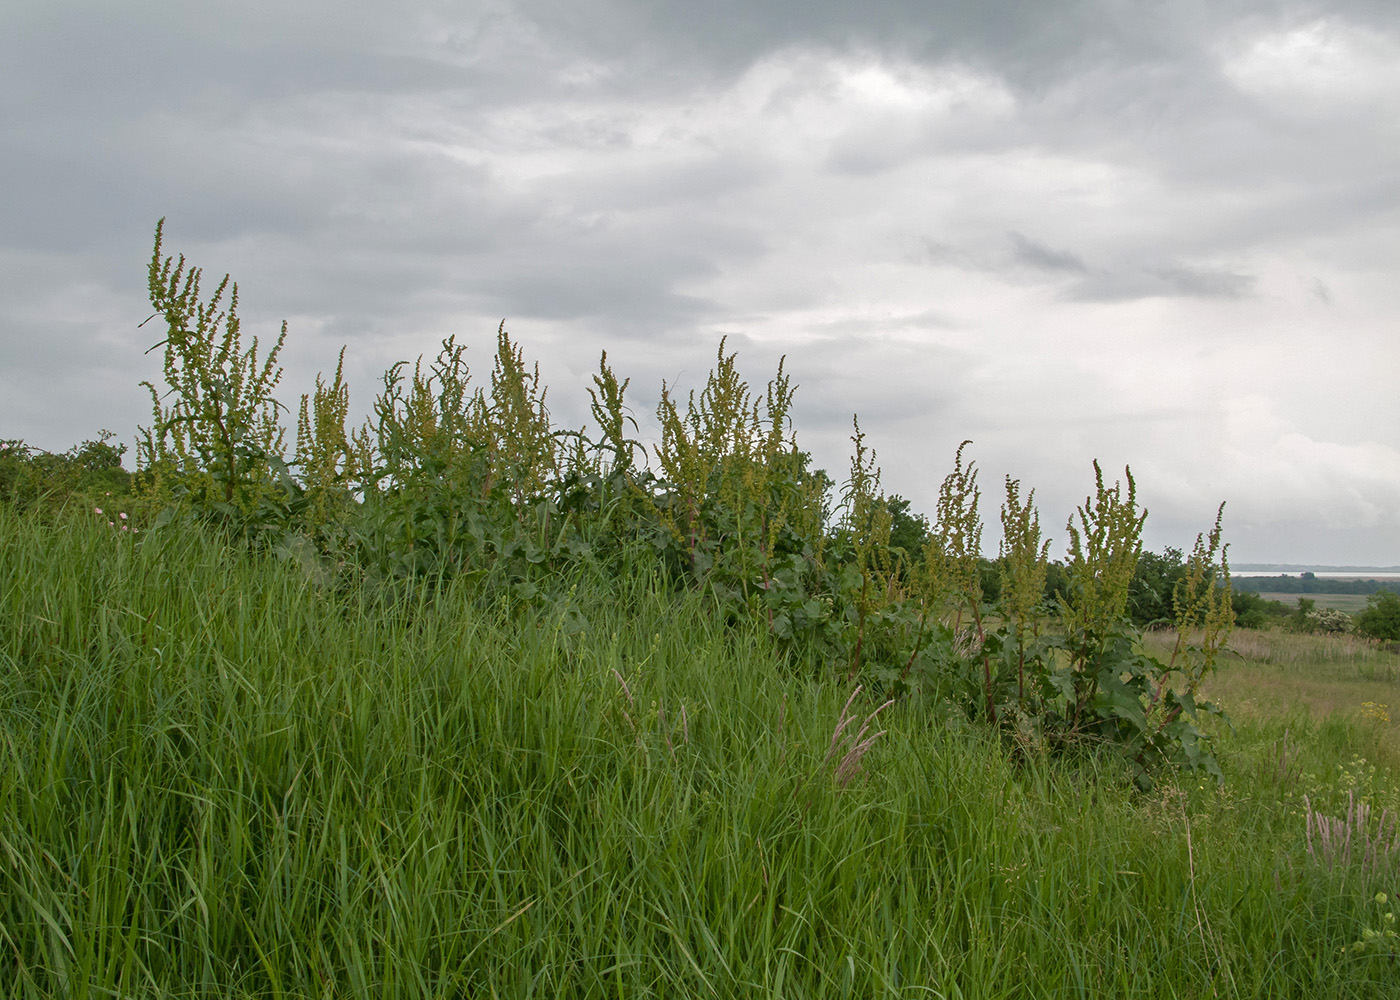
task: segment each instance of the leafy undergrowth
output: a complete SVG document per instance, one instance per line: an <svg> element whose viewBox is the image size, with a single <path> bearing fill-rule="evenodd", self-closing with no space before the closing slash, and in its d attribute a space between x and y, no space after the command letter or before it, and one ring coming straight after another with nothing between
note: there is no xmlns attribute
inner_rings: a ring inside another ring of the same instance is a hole
<svg viewBox="0 0 1400 1000"><path fill-rule="evenodd" d="M917 697L886 706L835 671L818 677L791 669L764 628L714 615L712 598L668 588L643 558L607 581L582 571L555 599L483 603L464 582L388 596L322 586L297 561L260 555L177 523L133 537L80 517L35 519L0 507L0 976L5 996L998 997L1388 997L1400 986L1400 967L1387 937L1400 884L1394 855L1379 849L1365 863L1309 841L1307 812L1335 821L1360 797L1373 807L1354 835L1374 842L1382 811L1397 804L1393 773L1376 760L1377 720L1248 715L1217 736L1225 783L1183 778L1139 792L1127 761L1106 749L1039 755Z"/></svg>

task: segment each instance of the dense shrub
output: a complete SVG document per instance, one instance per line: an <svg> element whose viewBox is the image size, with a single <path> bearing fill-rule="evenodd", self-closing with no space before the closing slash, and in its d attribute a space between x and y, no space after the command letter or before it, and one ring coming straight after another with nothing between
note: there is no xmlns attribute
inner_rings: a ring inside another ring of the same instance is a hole
<svg viewBox="0 0 1400 1000"><path fill-rule="evenodd" d="M113 432L103 430L96 440L85 441L63 453L51 453L32 447L19 440L0 440L0 499L22 509L47 508L55 511L72 498L85 503L103 498L116 497L118 502L130 492L131 475L121 467L126 445L111 443Z"/></svg>
<svg viewBox="0 0 1400 1000"><path fill-rule="evenodd" d="M1311 631L1317 633L1348 633L1354 629L1353 619L1346 612L1332 608L1313 609L1306 615Z"/></svg>
<svg viewBox="0 0 1400 1000"><path fill-rule="evenodd" d="M1355 618L1356 628L1360 634L1376 639L1394 641L1400 640L1400 595L1390 591L1379 591L1368 598L1367 607Z"/></svg>
<svg viewBox="0 0 1400 1000"><path fill-rule="evenodd" d="M1173 596L1178 582L1186 572L1182 550L1168 546L1161 554L1143 552L1137 561L1129 590L1129 613L1134 624L1144 628L1163 624L1170 625L1174 620Z"/></svg>
<svg viewBox="0 0 1400 1000"><path fill-rule="evenodd" d="M1281 602L1262 599L1258 594L1247 591L1234 590L1232 594L1231 602L1235 617L1235 625L1242 628L1260 629L1267 627L1271 621L1286 618L1289 613L1287 609Z"/></svg>
<svg viewBox="0 0 1400 1000"><path fill-rule="evenodd" d="M1297 606L1285 620L1285 627L1290 631L1309 634L1344 634L1354 630L1355 624L1351 616L1338 609L1316 607L1316 600L1309 598L1299 598Z"/></svg>

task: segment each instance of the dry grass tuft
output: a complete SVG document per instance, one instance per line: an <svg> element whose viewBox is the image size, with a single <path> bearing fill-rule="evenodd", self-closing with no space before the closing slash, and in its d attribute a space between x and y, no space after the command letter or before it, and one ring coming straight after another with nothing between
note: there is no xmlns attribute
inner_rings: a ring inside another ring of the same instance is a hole
<svg viewBox="0 0 1400 1000"><path fill-rule="evenodd" d="M1309 798L1304 796L1308 856L1326 868L1347 867L1354 863L1359 864L1363 873L1381 868L1391 869L1400 853L1400 835L1395 816L1388 810L1383 810L1374 831L1370 829L1370 804L1356 801L1354 791L1348 791L1348 803L1345 816L1338 818L1326 816L1313 810Z"/></svg>
<svg viewBox="0 0 1400 1000"><path fill-rule="evenodd" d="M895 702L892 698L867 715L858 731L853 735L845 732L857 716L847 714L863 686L857 686L844 705L830 741L823 763L830 762L837 753L844 750L833 774L839 786L844 787L863 770L862 761L876 740L885 734L887 730L881 730L871 735L866 735L874 719L883 711Z"/></svg>

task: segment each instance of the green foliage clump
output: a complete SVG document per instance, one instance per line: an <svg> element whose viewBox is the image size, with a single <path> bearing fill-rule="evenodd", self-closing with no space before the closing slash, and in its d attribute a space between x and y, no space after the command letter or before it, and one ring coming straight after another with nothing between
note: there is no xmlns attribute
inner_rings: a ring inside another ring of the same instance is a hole
<svg viewBox="0 0 1400 1000"><path fill-rule="evenodd" d="M502 325L499 329L490 386L472 388L464 347L449 337L426 371L421 357L405 382L403 361L385 372L383 390L373 403L374 419L356 435L362 514L348 544L357 562L379 580L402 580L425 576L444 582L460 574L528 585L529 565L541 566L563 551L566 540L556 529L561 519L557 493L564 453L559 436L552 430L539 370L529 368Z"/></svg>
<svg viewBox="0 0 1400 1000"><path fill-rule="evenodd" d="M1287 608L1280 602L1261 598L1257 593L1241 590L1234 590L1231 598L1237 626L1241 628L1258 629L1266 628L1272 620L1285 618L1289 613Z"/></svg>
<svg viewBox="0 0 1400 1000"><path fill-rule="evenodd" d="M890 518L890 548L905 565L912 566L920 560L931 527L927 518L911 510L911 501L898 495L891 495L884 499Z"/></svg>
<svg viewBox="0 0 1400 1000"><path fill-rule="evenodd" d="M1339 609L1325 608L1317 608L1315 599L1300 597L1294 611L1287 618L1284 624L1289 631L1307 634L1343 634L1351 632L1355 629L1355 623L1352 617Z"/></svg>
<svg viewBox="0 0 1400 1000"><path fill-rule="evenodd" d="M1324 608L1311 610L1307 616L1308 621L1311 631L1318 633L1329 633L1340 634L1352 632L1355 627L1352 616L1339 609L1331 608Z"/></svg>
<svg viewBox="0 0 1400 1000"><path fill-rule="evenodd" d="M118 503L131 491L131 475L121 466L126 445L112 443L114 433L103 429L96 440L85 441L62 453L52 453L35 448L18 439L0 440L0 500L23 510L59 510L71 499L89 505L115 497Z"/></svg>
<svg viewBox="0 0 1400 1000"><path fill-rule="evenodd" d="M1300 597L1294 609L1285 622L1285 627L1289 632L1310 633L1313 629L1310 617L1316 609L1316 601L1311 598Z"/></svg>
<svg viewBox="0 0 1400 1000"><path fill-rule="evenodd" d="M1128 610L1133 623L1145 629L1174 623L1173 599L1177 583L1185 573L1184 555L1180 548L1167 547L1161 554L1144 551L1139 556L1129 588Z"/></svg>
<svg viewBox="0 0 1400 1000"><path fill-rule="evenodd" d="M1228 568L1221 542L1220 514L1210 535L1199 537L1174 586L1171 615L1179 637L1166 663L1147 654L1127 610L1145 512L1138 508L1131 470L1126 472L1127 486L1107 487L1096 464L1096 490L1069 524L1070 551L1051 626L1048 607L1033 598L1045 588L1050 566L1029 501L1021 504L1017 483L1008 479L1002 518L1005 538L1000 562L1006 567L998 625L982 641L985 714L1027 746L1052 748L1094 742L1115 746L1133 763L1137 782L1147 786L1160 763L1169 762L1221 776L1197 713L1216 709L1195 699L1201 681L1211 671L1233 623Z"/></svg>
<svg viewBox="0 0 1400 1000"><path fill-rule="evenodd" d="M1356 631L1365 636L1379 640L1400 641L1400 595L1389 591L1378 591L1368 598L1367 607L1355 617Z"/></svg>

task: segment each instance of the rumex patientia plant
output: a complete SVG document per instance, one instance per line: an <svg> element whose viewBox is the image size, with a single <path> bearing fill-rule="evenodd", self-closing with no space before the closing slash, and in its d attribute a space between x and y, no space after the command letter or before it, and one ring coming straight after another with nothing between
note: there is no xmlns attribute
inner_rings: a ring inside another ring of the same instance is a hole
<svg viewBox="0 0 1400 1000"><path fill-rule="evenodd" d="M1000 515L1003 533L999 554L1001 581L1002 608L1011 641L1008 647L1016 655L1016 708L1023 715L1027 697L1026 669L1028 648L1032 653L1031 663L1036 663L1033 645L1039 638L1044 616L1040 613L1043 600L1050 542L1042 540L1039 516L1034 504L1034 490L1030 491L1023 502L1020 496L1020 483L1008 475L1005 480L1006 497ZM1032 677L1033 688L1038 678Z"/></svg>
<svg viewBox="0 0 1400 1000"><path fill-rule="evenodd" d="M1119 622L1124 618L1133 571L1142 552L1141 533L1148 512L1139 509L1136 502L1136 484L1129 468L1125 470L1126 494L1121 483L1106 488L1099 464L1094 462L1096 494L1087 499L1065 526L1070 538L1068 564L1072 598L1061 605L1063 622L1070 638L1072 656L1081 675L1110 639Z"/></svg>
<svg viewBox="0 0 1400 1000"><path fill-rule="evenodd" d="M162 256L160 225L148 276L152 302L167 324L164 395L148 382L156 421L138 446L148 491L173 510L233 512L275 538L274 552L328 565L400 595L462 579L487 601L559 601L562 615L579 572L616 580L649 564L673 587L701 589L727 622L761 621L789 665L863 684L872 697L927 697L1027 744L1051 750L1089 740L1115 744L1147 774L1162 761L1215 767L1196 720L1195 694L1229 633L1229 582L1219 524L1198 542L1175 602L1181 640L1166 665L1147 656L1125 612L1146 513L1138 508L1133 476L1109 488L1095 462L1095 492L1069 521L1068 592L1052 606L1045 596L1048 553L1033 495L1008 475L1001 515L1003 542L987 589L977 469L961 443L940 488L933 522L905 517L923 543L893 542L893 521L901 500L884 495L876 455L855 418L850 470L833 511L831 480L797 444L790 417L795 389L783 360L763 393L752 390L722 339L705 385L687 395L663 382L656 414L660 436L650 455L625 399L631 380L619 379L603 353L589 391L594 429L555 429L543 377L500 323L488 383L473 384L466 345L449 336L434 358L389 367L367 423L349 433L343 348L333 376L301 400L293 455L286 457L274 391L286 327L265 359L240 344L236 289L226 277L207 301L200 298L200 270Z"/></svg>
<svg viewBox="0 0 1400 1000"><path fill-rule="evenodd" d="M295 463L310 506L309 517L312 524L323 525L338 521L343 517L362 460L347 434L345 426L349 407L349 390L343 379L345 348L341 349L333 379L327 384L318 372L314 394L302 395L297 426Z"/></svg>
<svg viewBox="0 0 1400 1000"><path fill-rule="evenodd" d="M899 567L890 548L891 518L880 488L880 474L874 450L867 445L857 417L853 417L853 449L848 480L843 496L844 515L840 526L854 563L855 578L859 586L855 600L856 632L850 660L849 677L853 678L860 671L867 624L873 609L891 604Z"/></svg>
<svg viewBox="0 0 1400 1000"><path fill-rule="evenodd" d="M691 392L683 409L671 387L664 385L657 415L662 437L655 450L660 472L651 482L652 517L669 530L664 540L652 533L676 576L711 593L730 615L761 615L771 631L791 648L834 653L834 634L841 631L831 585L824 579L828 481L820 470L814 472L791 434L789 412L794 391L783 360L761 396L755 394L739 374L735 354L726 354L721 340L715 366L700 394Z"/></svg>
<svg viewBox="0 0 1400 1000"><path fill-rule="evenodd" d="M200 505L222 504L225 509L249 512L274 485L273 460L281 456L285 436L277 415L281 405L271 396L283 373L277 363L287 332L285 321L274 345L260 361L257 337L246 350L242 349L237 287L226 274L207 301L201 298L202 269L188 266L185 258L161 257L164 218L158 224L147 278L150 302L167 327L165 337L153 347L164 347L163 376L168 389L163 394L149 381L141 383L151 392L153 425L139 433L137 463L147 474L147 489L159 497L187 496Z"/></svg>

